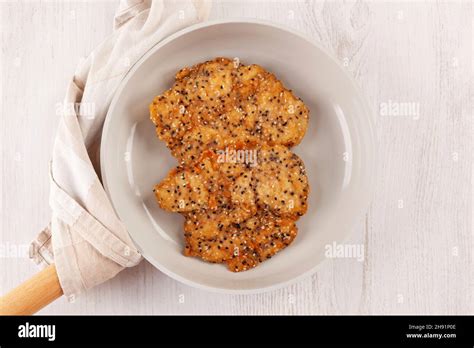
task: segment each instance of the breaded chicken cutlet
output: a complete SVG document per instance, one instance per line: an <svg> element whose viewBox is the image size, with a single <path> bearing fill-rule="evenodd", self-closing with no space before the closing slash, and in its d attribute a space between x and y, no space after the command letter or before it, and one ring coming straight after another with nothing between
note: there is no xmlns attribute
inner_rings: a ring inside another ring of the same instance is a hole
<svg viewBox="0 0 474 348"><path fill-rule="evenodd" d="M257 65L245 66L226 58L218 58L177 72L175 86L154 99L150 107L150 117L156 127L156 132L180 163L154 189L157 201L162 209L183 214L185 218L185 255L199 257L209 262L226 264L231 271L237 272L252 268L290 244L297 235L296 220L306 212L309 186L303 161L288 149L301 141L306 131L309 111L302 101L285 88L275 76Z"/></svg>
<svg viewBox="0 0 474 348"><path fill-rule="evenodd" d="M158 137L163 140L176 158L186 163L194 162L206 149L222 149L236 144L242 146L264 143L291 147L300 143L306 131L309 111L302 101L293 95L291 91L287 90L275 76L257 65L238 65L232 60L224 58L217 59L183 69L177 73L174 86L154 99L150 107L151 120L155 124Z"/></svg>

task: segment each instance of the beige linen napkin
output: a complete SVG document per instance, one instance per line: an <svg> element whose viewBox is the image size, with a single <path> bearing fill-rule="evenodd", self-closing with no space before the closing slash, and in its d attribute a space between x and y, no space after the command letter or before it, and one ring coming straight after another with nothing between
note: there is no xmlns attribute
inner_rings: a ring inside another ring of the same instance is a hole
<svg viewBox="0 0 474 348"><path fill-rule="evenodd" d="M54 262L64 294L71 300L78 294L113 277L124 268L137 265L141 259L124 226L116 215L100 180L99 154L101 131L109 104L116 88L133 63L151 47L159 41L180 29L206 19L210 10L210 1L205 0L197 1L186 0L172 1L158 0L152 1L122 0L114 19L114 32L81 63L69 85L64 102L60 107L61 117L54 145L50 171L50 204L52 212L51 224L37 236L36 240L32 242L30 256L37 264L46 265Z"/></svg>

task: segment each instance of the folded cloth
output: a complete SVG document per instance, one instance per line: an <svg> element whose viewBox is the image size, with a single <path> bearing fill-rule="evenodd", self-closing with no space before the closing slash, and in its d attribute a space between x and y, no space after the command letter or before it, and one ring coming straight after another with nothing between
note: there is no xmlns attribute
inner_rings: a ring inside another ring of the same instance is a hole
<svg viewBox="0 0 474 348"><path fill-rule="evenodd" d="M125 227L116 215L100 180L99 150L101 133L107 110L115 90L133 63L155 44L180 29L206 19L210 10L211 2L206 0L154 1L122 0L114 19L114 32L80 64L68 88L64 102L59 109L61 117L54 145L50 171L50 204L52 211L51 223L37 237L31 244L30 256L37 264L48 265L54 261L63 292L71 301L78 294L113 277L124 268L137 265L141 260L141 255L133 244Z"/></svg>

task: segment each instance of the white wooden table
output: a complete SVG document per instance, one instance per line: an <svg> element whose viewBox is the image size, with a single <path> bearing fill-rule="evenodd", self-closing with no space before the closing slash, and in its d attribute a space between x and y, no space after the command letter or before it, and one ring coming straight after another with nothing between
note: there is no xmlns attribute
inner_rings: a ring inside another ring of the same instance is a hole
<svg viewBox="0 0 474 348"><path fill-rule="evenodd" d="M327 259L312 277L277 291L256 295L234 296L211 293L186 286L164 275L145 262L81 296L72 305L63 298L41 312L47 314L297 314L407 313L458 314L474 313L473 214L473 95L472 2L329 2L222 1L214 4L210 18L258 17L281 23L306 33L333 52L360 84L377 115L376 128L379 145L378 180L373 183L376 193L367 214L354 229L347 243L363 245L365 257L362 263L352 258ZM0 0L1 51L1 111L0 292L5 292L36 272L36 268L21 250L49 220L47 170L58 117L55 107L62 100L66 84L81 57L86 55L110 33L117 1L43 1L21 2Z"/></svg>

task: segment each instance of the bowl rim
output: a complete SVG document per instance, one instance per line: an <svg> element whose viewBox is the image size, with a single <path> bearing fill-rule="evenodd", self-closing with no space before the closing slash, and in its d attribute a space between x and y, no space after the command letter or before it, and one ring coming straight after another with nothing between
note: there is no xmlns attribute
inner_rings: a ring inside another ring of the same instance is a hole
<svg viewBox="0 0 474 348"><path fill-rule="evenodd" d="M191 25L170 35L152 46L137 59L124 75L116 89L107 111L101 134L100 155L100 167L102 183L117 217L121 220L111 197L105 165L104 139L106 139L111 119L111 112L118 101L119 97L127 82L143 62L151 55L167 44L178 38L196 30L217 25L228 24L238 24L261 25L287 32L304 40L324 53L339 69L343 74L360 99L361 104L367 119L368 133L370 138L368 148L370 160L365 162L371 167L367 172L369 176L366 181L371 182L375 175L374 170L376 161L375 120L375 114L369 105L366 97L355 80L341 64L337 58L323 46L304 33L281 24L266 20L250 18L232 18L226 19L211 20ZM229 294L256 294L273 291L295 283L315 273L320 265L324 263L326 258L319 262L312 268L293 278L267 286L250 289L231 289L211 286L191 280L169 270L143 250L135 241L133 235L129 233L131 239L144 258L160 271L172 278L186 285L216 293ZM371 201L374 192L373 185L369 185L365 195L364 204L360 206L355 216L359 216L366 211ZM340 242L348 238L350 234L348 232Z"/></svg>

